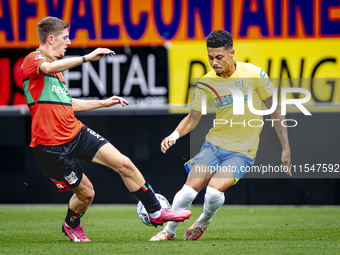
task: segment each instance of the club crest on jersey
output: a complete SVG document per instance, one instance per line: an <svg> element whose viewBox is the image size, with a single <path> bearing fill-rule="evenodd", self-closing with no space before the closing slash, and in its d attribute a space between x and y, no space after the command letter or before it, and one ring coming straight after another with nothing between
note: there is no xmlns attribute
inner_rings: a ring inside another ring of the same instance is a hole
<svg viewBox="0 0 340 255"><path fill-rule="evenodd" d="M74 172L70 172L72 173L68 176L66 176L64 177L66 181L69 181L67 182L71 185L77 182L78 178Z"/></svg>
<svg viewBox="0 0 340 255"><path fill-rule="evenodd" d="M35 60L44 59L46 59L44 55L37 55L35 58Z"/></svg>

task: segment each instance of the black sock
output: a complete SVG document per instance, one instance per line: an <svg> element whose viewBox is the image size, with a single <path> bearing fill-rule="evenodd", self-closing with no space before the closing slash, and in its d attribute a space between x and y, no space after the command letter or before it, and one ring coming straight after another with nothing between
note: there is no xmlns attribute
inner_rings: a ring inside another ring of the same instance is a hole
<svg viewBox="0 0 340 255"><path fill-rule="evenodd" d="M65 219L66 223L69 227L74 228L78 227L80 224L80 219L84 214L85 213L80 213L78 214L73 211L69 208L68 209L67 215Z"/></svg>
<svg viewBox="0 0 340 255"><path fill-rule="evenodd" d="M161 206L152 189L150 185L146 182L140 189L135 192L131 192L134 196L142 202L145 208L148 213L153 213L161 209Z"/></svg>

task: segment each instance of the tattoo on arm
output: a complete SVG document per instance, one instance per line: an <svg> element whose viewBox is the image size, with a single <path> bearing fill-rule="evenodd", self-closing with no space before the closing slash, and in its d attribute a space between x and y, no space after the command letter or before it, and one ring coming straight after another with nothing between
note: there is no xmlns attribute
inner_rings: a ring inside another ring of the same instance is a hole
<svg viewBox="0 0 340 255"><path fill-rule="evenodd" d="M270 109L272 106L272 96L270 96L270 97L264 100L264 102L267 108Z"/></svg>

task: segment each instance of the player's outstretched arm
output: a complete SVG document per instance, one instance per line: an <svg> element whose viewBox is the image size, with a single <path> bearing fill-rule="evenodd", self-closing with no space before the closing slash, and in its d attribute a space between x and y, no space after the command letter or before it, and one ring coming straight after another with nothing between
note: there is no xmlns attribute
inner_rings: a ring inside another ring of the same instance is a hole
<svg viewBox="0 0 340 255"><path fill-rule="evenodd" d="M104 100L88 100L72 99L72 105L74 112L78 112L87 111L104 107L110 107L119 104L123 106L124 107L125 105L129 105L129 102L123 98L117 96L113 96L109 98Z"/></svg>
<svg viewBox="0 0 340 255"><path fill-rule="evenodd" d="M181 121L173 133L167 137L162 140L161 145L161 151L164 153L174 144L178 138L185 136L187 134L196 127L199 122L202 115L200 111L191 110L187 116Z"/></svg>
<svg viewBox="0 0 340 255"><path fill-rule="evenodd" d="M280 121L274 121L274 124L275 130L280 141L282 148L282 154L281 158L283 166L287 171L286 173L290 176L292 176L290 169L291 157L290 153L290 149L288 137L288 133L287 128L281 125L282 121L285 120L285 116L281 114L281 106L279 102L276 109L271 115L272 119L276 119ZM272 96L271 96L263 101L269 110L272 106Z"/></svg>
<svg viewBox="0 0 340 255"><path fill-rule="evenodd" d="M88 54L84 56L71 58L64 59L50 63L48 62L43 62L40 66L40 71L49 75L64 71L69 69L80 65L86 62L92 61L96 61L102 58L103 56L108 55L113 56L115 53L111 50L107 48L97 48L97 49Z"/></svg>

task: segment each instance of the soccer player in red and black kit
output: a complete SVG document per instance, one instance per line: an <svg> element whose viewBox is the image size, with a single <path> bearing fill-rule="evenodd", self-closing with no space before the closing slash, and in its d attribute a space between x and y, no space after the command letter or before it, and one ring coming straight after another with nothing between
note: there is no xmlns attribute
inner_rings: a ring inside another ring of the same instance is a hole
<svg viewBox="0 0 340 255"><path fill-rule="evenodd" d="M73 241L79 241L86 242L90 241L86 236L80 224L80 219L84 214L94 198L94 190L92 184L77 163L77 159L100 164L110 168L119 173L127 187L144 205L154 226L160 225L168 221L183 221L191 216L190 210L174 211L163 211L153 191L129 158L123 155L108 141L75 118L74 112L86 111L104 107L109 107L119 104L123 106L130 104L121 97L113 96L105 100L98 100L86 101L72 98L67 89L65 81L61 72L89 61L96 61L107 55L113 56L115 54L112 50L105 48L98 48L85 56L71 58L55 61L55 59L63 57L70 43L68 30L69 24L55 17L47 17L38 22L38 34L40 42L39 48L27 56L23 63L22 68L24 91L28 106L32 116L31 137L31 142L30 146L35 148L36 155L50 178L55 184L59 191L71 190L75 193L70 199L67 215L64 221L62 231Z"/></svg>

